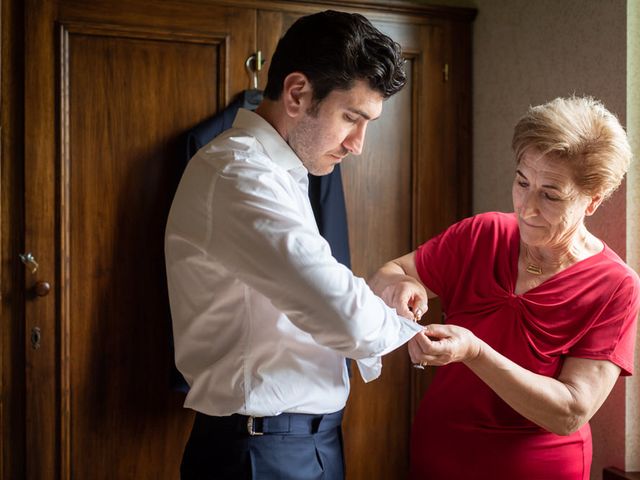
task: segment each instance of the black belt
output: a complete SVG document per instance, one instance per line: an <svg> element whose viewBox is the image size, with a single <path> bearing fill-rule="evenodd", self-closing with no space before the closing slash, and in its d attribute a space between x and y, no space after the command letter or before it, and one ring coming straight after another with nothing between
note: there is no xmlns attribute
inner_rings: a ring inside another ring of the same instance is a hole
<svg viewBox="0 0 640 480"><path fill-rule="evenodd" d="M235 414L223 417L211 416L198 412L195 420L204 427L225 431L234 431L252 436L270 434L286 435L291 434L311 434L336 428L340 426L343 414L343 410L334 413L322 414L283 413L279 415L263 417Z"/></svg>

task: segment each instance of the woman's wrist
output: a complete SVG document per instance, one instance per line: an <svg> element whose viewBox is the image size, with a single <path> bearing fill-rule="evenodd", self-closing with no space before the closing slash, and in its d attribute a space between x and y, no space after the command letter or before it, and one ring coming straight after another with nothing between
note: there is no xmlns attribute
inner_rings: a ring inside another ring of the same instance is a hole
<svg viewBox="0 0 640 480"><path fill-rule="evenodd" d="M485 343L477 337L475 335L471 334L473 337L467 358L463 363L470 367L477 364L481 362L484 356Z"/></svg>

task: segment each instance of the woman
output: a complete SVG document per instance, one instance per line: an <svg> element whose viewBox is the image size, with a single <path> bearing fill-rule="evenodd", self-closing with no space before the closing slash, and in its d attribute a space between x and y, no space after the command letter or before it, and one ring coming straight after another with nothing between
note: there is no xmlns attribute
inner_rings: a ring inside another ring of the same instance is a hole
<svg viewBox="0 0 640 480"><path fill-rule="evenodd" d="M587 230L584 221L619 186L632 156L623 128L602 104L590 98L572 97L533 107L516 125L513 141L517 167L512 189L514 214L486 213L461 221L409 254L384 265L371 280L372 289L404 315L423 287L430 298L440 296L447 323L426 326L422 338L412 340L408 347L414 363L440 366L419 408L412 430L411 479L482 479L541 479L588 480L592 454L589 420L607 398L619 375L631 375L640 283L637 275L606 245Z"/></svg>

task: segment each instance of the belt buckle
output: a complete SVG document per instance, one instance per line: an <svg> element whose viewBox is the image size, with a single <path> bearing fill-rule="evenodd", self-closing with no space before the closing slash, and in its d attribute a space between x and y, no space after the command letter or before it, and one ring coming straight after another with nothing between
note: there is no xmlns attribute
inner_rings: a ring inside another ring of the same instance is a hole
<svg viewBox="0 0 640 480"><path fill-rule="evenodd" d="M261 436L265 434L262 432L258 432L254 430L255 425L254 423L255 417L250 415L247 419L247 430L250 436Z"/></svg>

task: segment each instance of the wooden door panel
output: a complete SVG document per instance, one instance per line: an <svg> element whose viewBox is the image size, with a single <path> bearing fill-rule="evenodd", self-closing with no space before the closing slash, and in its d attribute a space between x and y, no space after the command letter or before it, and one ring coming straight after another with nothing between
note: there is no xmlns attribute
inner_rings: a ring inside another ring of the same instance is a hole
<svg viewBox="0 0 640 480"><path fill-rule="evenodd" d="M169 307L166 294L163 255L163 233L170 200L185 161L181 136L195 121L217 110L218 91L216 84L224 39L211 38L211 43L194 43L145 34L145 38L129 38L120 32L84 33L79 26L68 33L69 125L69 157L64 159L69 181L68 238L69 278L68 287L68 338L69 364L70 406L71 462L75 478L160 478L171 472L175 475L189 426L189 413L181 408L181 396L170 394L169 375L172 359L167 353L170 333ZM186 71L192 77L186 92L183 79Z"/></svg>
<svg viewBox="0 0 640 480"><path fill-rule="evenodd" d="M183 394L171 391L170 318L165 283L163 244L165 219L185 161L184 133L219 109L236 93L249 85L243 62L255 48L255 11L200 4L187 9L179 2L62 2L58 5L33 1L28 11L29 24L51 33L25 40L35 55L26 58L27 86L38 85L40 102L26 101L26 129L40 132L39 142L26 148L25 170L37 171L39 182L26 192L26 242L45 246L34 253L44 258L40 273L53 283L52 294L42 299L28 298L27 326L38 326L44 332L41 348L29 351L27 424L27 478L153 479L178 477L178 467L193 415L182 408Z"/></svg>
<svg viewBox="0 0 640 480"><path fill-rule="evenodd" d="M190 36L194 42L200 42L204 39L214 37L225 41L220 45L222 56L222 68L217 71L218 77L209 76L208 81L219 87L220 94L224 97L218 98L219 104L225 104L237 93L251 86L244 61L255 51L256 37L256 10L245 7L224 6L235 2L168 0L95 0L88 2L84 0L58 0L60 4L58 18L68 23L85 23L100 26L104 28L112 26L124 33L127 29L131 30L131 35L139 36L149 31L167 38L175 37L187 42ZM186 93L192 80L190 67L181 72Z"/></svg>
<svg viewBox="0 0 640 480"><path fill-rule="evenodd" d="M40 266L36 273L25 273L25 340L25 478L30 479L44 479L59 472L61 464L59 452L61 448L58 422L61 411L57 402L59 383L58 379L59 351L56 344L57 279L56 274L56 191L54 182L56 146L55 129L56 100L54 89L55 79L55 35L52 19L57 12L55 3L38 0L26 0L25 5L25 37L24 140L24 239L25 251L32 253ZM49 281L54 291L42 298L32 295L32 289L37 281ZM40 340L32 343L31 338Z"/></svg>

